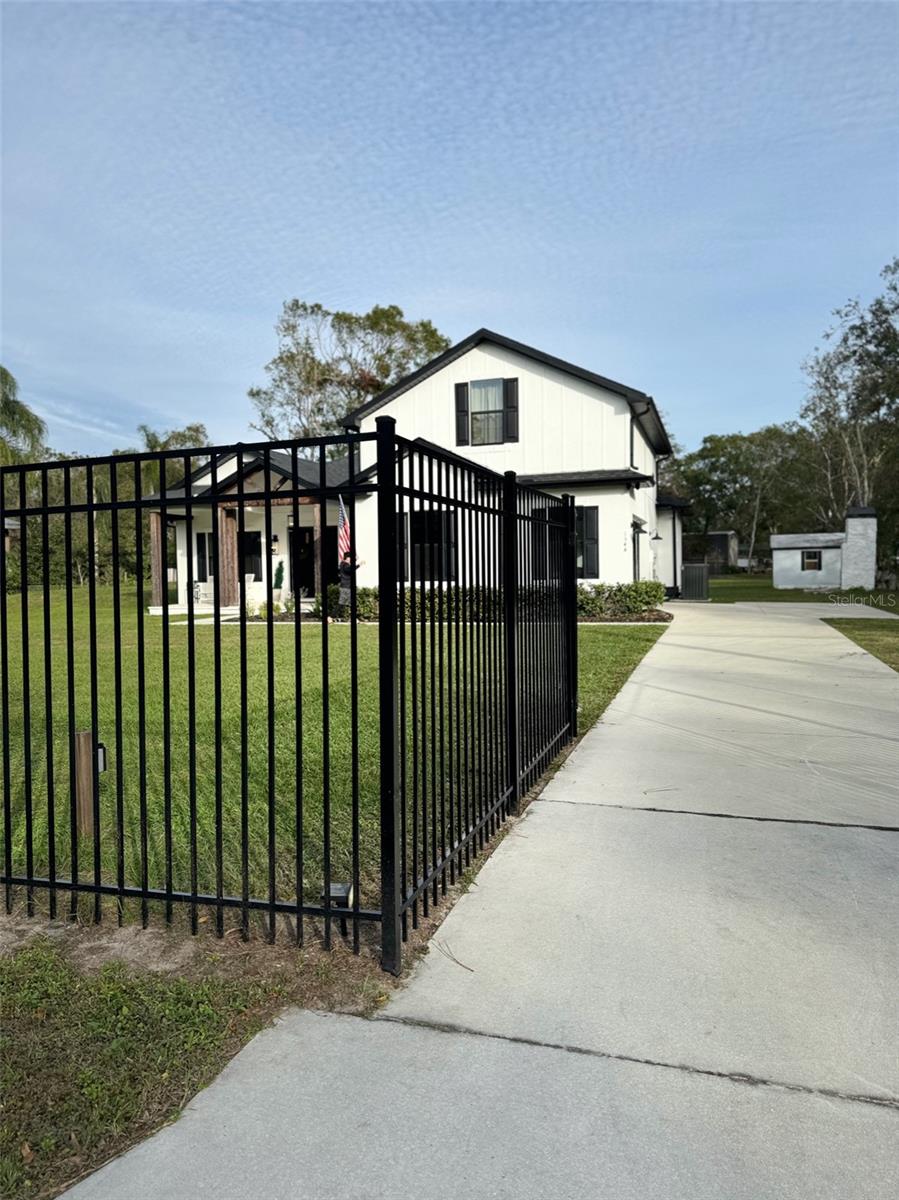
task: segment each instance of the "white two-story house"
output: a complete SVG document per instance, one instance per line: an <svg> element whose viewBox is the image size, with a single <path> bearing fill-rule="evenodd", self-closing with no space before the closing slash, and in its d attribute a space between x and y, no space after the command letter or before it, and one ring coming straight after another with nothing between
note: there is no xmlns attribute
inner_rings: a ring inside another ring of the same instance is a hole
<svg viewBox="0 0 899 1200"><path fill-rule="evenodd" d="M658 463L671 453L671 444L653 399L644 393L482 328L380 394L345 418L345 428L370 434L379 415L393 416L399 436L434 444L500 473L512 470L525 483L557 495L572 494L576 503L577 569L580 582L624 583L639 579L659 579L673 596L680 590L682 501L657 494ZM298 507L295 528L292 504L272 505L270 537L266 530L264 507L251 504L252 492L265 489L263 461L258 451L246 451L239 466L233 453L220 459L213 478L210 467L201 468L190 482L190 494L235 493L238 473L251 500L243 506L242 531L237 530L236 505L218 507L221 604L236 604L239 577L245 581L247 599L257 604L266 597L269 572L281 582L281 595L294 591L312 597L324 581L336 581L338 504L330 499L323 511L309 496ZM186 604L188 579L192 580L201 604L213 598L212 510L199 504L186 522L183 485L169 493L165 513L156 515L155 540L161 546L163 517L177 545L178 604ZM352 506L361 587L377 585L377 506L374 492L357 496ZM294 472L292 455L272 447L267 463L273 492L289 488ZM361 442L354 478L363 472L376 485L374 441ZM315 488L321 481L319 465L299 458L295 472L302 487ZM339 489L350 475L347 458L326 463L328 489Z"/></svg>
<svg viewBox="0 0 899 1200"><path fill-rule="evenodd" d="M577 508L577 562L580 581L614 583L659 578L672 595L678 590L681 534L681 508L675 500L657 496L658 461L673 452L654 400L644 393L482 328L347 416L345 427L371 433L377 416L393 416L400 436L428 441L500 473L514 469L520 480L554 494L572 494ZM362 550L375 542L375 503L357 502L357 544L360 548L359 584L374 584L375 558ZM372 442L361 446L361 467L369 467L375 459Z"/></svg>

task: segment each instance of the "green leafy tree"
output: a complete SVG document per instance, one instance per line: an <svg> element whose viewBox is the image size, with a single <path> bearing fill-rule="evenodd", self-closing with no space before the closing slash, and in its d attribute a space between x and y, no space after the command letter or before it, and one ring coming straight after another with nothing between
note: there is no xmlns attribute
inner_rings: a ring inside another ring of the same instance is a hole
<svg viewBox="0 0 899 1200"><path fill-rule="evenodd" d="M853 504L871 505L878 510L881 557L895 559L899 530L899 489L896 484L899 467L899 259L895 259L883 270L884 290L866 308L856 299L834 312L836 323L825 335L826 347L816 351L804 365L808 382L807 396L800 415L811 439L809 497L811 509L824 525L840 520L847 507Z"/></svg>
<svg viewBox="0 0 899 1200"><path fill-rule="evenodd" d="M692 507L688 520L692 531L706 533L713 528L733 528L748 544L748 556L752 558L761 530L777 528L779 521L779 512L788 488L787 484L796 457L800 436L795 425L771 425L749 434L708 435L697 450L679 457L671 466L671 483L678 492L691 500Z"/></svg>
<svg viewBox="0 0 899 1200"><path fill-rule="evenodd" d="M269 439L316 436L340 432L343 417L411 371L449 347L449 341L428 321L409 322L398 306L376 306L363 314L327 310L320 304L293 299L286 302L276 326L278 353L266 366L268 384L248 390L258 415L254 427Z"/></svg>
<svg viewBox="0 0 899 1200"><path fill-rule="evenodd" d="M20 399L17 380L8 369L0 365L0 464L39 459L43 455L46 424Z"/></svg>

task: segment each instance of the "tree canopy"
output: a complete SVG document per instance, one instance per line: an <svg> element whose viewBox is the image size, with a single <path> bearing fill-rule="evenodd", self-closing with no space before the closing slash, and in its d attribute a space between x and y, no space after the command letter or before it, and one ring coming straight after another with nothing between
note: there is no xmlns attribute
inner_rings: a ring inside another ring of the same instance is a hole
<svg viewBox="0 0 899 1200"><path fill-rule="evenodd" d="M751 547L760 533L813 531L841 527L846 509L853 505L872 505L878 512L880 557L895 560L899 532L899 258L883 270L884 289L867 307L855 299L834 312L835 323L824 335L824 344L804 364L808 390L797 420L751 432L707 436L696 451L678 455L667 467L668 484L693 502L687 526L696 533L724 527L734 528Z"/></svg>
<svg viewBox="0 0 899 1200"><path fill-rule="evenodd" d="M447 348L450 341L427 320L408 322L398 305L376 306L364 314L327 310L323 305L293 299L286 302L276 326L278 353L266 366L267 385L248 390L258 415L254 427L270 439L317 436L340 432L344 416Z"/></svg>
<svg viewBox="0 0 899 1200"><path fill-rule="evenodd" d="M20 398L17 380L8 369L0 365L0 463L7 464L41 457L46 430L45 423Z"/></svg>

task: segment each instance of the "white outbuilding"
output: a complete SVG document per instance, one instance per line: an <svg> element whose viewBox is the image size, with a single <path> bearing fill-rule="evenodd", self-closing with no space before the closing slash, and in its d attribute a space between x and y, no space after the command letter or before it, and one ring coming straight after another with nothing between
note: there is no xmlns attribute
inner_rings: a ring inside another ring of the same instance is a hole
<svg viewBox="0 0 899 1200"><path fill-rule="evenodd" d="M844 531L831 533L787 534L771 535L770 542L773 564L773 586L780 589L795 588L825 590L857 588L871 590L875 587L877 524L875 509L865 507L852 507L846 513Z"/></svg>

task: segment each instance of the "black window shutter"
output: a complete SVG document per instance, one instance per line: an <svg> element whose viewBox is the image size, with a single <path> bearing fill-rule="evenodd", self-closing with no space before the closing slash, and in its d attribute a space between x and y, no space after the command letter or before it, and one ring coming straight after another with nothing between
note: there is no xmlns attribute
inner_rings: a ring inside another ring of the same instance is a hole
<svg viewBox="0 0 899 1200"><path fill-rule="evenodd" d="M519 438L518 382L517 378L503 379L504 417L504 442L517 442Z"/></svg>
<svg viewBox="0 0 899 1200"><path fill-rule="evenodd" d="M456 383L455 388L456 428L456 445L468 445L470 440L469 435L469 388L467 383Z"/></svg>
<svg viewBox="0 0 899 1200"><path fill-rule="evenodd" d="M399 580L405 582L408 577L408 514L398 512L396 516L397 528L397 575Z"/></svg>
<svg viewBox="0 0 899 1200"><path fill-rule="evenodd" d="M584 569L586 578L598 578L599 574L598 555L598 506L586 506L584 510Z"/></svg>

